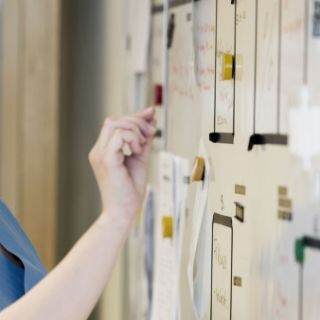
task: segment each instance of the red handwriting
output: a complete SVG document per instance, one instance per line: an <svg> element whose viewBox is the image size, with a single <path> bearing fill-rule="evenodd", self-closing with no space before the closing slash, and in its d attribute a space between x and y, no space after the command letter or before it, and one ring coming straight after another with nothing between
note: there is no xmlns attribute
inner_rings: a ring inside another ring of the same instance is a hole
<svg viewBox="0 0 320 320"><path fill-rule="evenodd" d="M194 26L194 31L200 33L213 33L214 35L215 31L215 26L211 23L200 23Z"/></svg>
<svg viewBox="0 0 320 320"><path fill-rule="evenodd" d="M200 53L209 52L207 51L214 50L214 41L212 41L206 40L202 42L198 41L195 45L195 49Z"/></svg>
<svg viewBox="0 0 320 320"><path fill-rule="evenodd" d="M170 85L171 90L170 91L177 96L186 98L192 101L194 101L195 98L192 86L182 85L184 84L179 85L178 83L172 83L174 84Z"/></svg>

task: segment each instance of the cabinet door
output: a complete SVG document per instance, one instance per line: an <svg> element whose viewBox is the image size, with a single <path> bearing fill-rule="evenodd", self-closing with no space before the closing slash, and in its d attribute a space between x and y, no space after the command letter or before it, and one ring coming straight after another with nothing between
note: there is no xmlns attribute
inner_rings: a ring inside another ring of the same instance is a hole
<svg viewBox="0 0 320 320"><path fill-rule="evenodd" d="M56 193L58 125L58 81L59 65L58 61L59 49L59 0L28 0L24 1L12 0L4 0L2 4L2 55L3 63L1 79L2 84L0 130L1 151L0 174L0 195L17 215L22 224L34 243L46 265L50 267L54 264L55 258Z"/></svg>

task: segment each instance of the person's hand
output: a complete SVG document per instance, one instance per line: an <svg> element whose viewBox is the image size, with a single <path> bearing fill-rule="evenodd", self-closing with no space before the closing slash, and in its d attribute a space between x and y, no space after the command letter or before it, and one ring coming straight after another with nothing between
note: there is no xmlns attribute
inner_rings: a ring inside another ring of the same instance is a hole
<svg viewBox="0 0 320 320"><path fill-rule="evenodd" d="M107 118L97 142L89 154L89 159L95 175L99 188L102 200L103 212L109 215L112 215L112 219L117 219L126 223L132 223L136 215L142 204L145 191L147 171L147 164L154 135L156 131L154 116L155 111L154 108L149 108L144 111L131 116L118 118ZM123 150L125 145L130 147L132 154L129 156L125 156Z"/></svg>

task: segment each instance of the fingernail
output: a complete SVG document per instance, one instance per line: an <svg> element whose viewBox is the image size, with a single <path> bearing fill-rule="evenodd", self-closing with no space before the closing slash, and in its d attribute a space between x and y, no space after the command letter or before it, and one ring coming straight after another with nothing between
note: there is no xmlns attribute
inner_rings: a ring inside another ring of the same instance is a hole
<svg viewBox="0 0 320 320"><path fill-rule="evenodd" d="M155 126L150 126L152 125L149 126L150 132L151 133L154 135L156 133L157 129Z"/></svg>
<svg viewBox="0 0 320 320"><path fill-rule="evenodd" d="M152 106L147 108L142 112L146 113L150 113L149 112L153 111L153 107Z"/></svg>
<svg viewBox="0 0 320 320"><path fill-rule="evenodd" d="M150 110L151 113L155 113L155 109L156 111L155 106L151 106L147 109Z"/></svg>

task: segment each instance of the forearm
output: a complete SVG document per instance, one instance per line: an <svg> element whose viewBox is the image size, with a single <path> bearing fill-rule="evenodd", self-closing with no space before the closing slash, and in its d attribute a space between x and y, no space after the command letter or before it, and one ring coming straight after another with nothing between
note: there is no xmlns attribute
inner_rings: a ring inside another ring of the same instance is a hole
<svg viewBox="0 0 320 320"><path fill-rule="evenodd" d="M131 225L142 202L146 183L146 170L151 148L153 137L156 131L154 119L155 108L149 108L133 116L106 120L96 144L90 152L89 159L96 177L100 192L104 210L109 211L101 216L79 241L66 257L52 272L27 294L18 301L0 313L0 320L18 320L22 319L31 320L78 320L87 319L101 294L109 278L118 255L128 235ZM125 156L122 149L125 145L129 146L132 152L131 156Z"/></svg>
<svg viewBox="0 0 320 320"><path fill-rule="evenodd" d="M130 227L130 223L121 223L117 221L109 219L108 214L103 214L84 235L78 242L70 252L54 270L42 281L27 294L17 302L0 313L0 319L6 320L17 319L30 319L34 320L41 319L52 320L77 319L87 319L101 294L110 276L113 267L119 252L122 247L129 232Z"/></svg>

